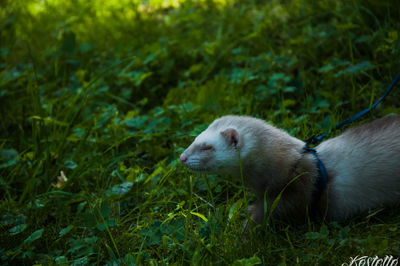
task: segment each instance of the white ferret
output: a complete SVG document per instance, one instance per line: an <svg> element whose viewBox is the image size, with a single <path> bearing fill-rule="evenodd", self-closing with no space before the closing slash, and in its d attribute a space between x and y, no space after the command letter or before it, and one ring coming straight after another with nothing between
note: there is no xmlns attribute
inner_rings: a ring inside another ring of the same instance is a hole
<svg viewBox="0 0 400 266"><path fill-rule="evenodd" d="M320 173L315 156L310 153L301 154L306 143L274 127L262 120L244 116L224 116L214 121L208 128L195 138L194 142L181 154L180 159L188 168L200 172L218 174L226 174L237 178L241 178L238 149L242 163L242 171L245 184L253 190L257 199L249 208L253 220L260 224L264 218L264 195L266 195L267 211L282 190L281 197L271 216L296 221L305 218L312 205L313 213L324 214L331 220L340 220L365 210L377 207L381 204L389 204L400 203L400 115L392 115L347 130L339 136L323 142L315 148L319 158L325 166L327 174L327 184L321 197L314 202L313 196Z"/></svg>

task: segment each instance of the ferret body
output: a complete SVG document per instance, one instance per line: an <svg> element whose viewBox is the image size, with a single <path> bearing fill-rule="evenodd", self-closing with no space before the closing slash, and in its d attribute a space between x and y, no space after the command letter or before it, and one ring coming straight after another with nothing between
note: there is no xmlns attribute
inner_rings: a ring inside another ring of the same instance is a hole
<svg viewBox="0 0 400 266"><path fill-rule="evenodd" d="M318 156L325 166L328 177L327 184L321 197L315 203L312 195L316 188L315 184L320 173L314 155L310 153L301 154L306 143L259 119L242 116L225 116L216 120L204 131L196 139L180 156L181 161L189 168L199 172L218 174L226 174L237 178L241 178L238 150L239 150L245 184L254 191L257 200L249 207L253 221L260 223L264 220L264 196L266 196L267 210L282 191L281 197L272 214L274 217L296 221L305 218L312 205L314 209L313 212L326 214L328 219L341 220L360 212L385 204L400 203L400 115L392 115L347 130L339 136L323 142L316 148Z"/></svg>

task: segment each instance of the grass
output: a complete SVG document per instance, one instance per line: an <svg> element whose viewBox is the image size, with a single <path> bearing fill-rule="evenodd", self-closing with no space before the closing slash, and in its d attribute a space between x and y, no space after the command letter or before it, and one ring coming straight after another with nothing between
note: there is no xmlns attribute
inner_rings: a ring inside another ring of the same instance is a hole
<svg viewBox="0 0 400 266"><path fill-rule="evenodd" d="M381 207L343 222L312 222L304 225L272 224L249 235L243 231L247 203L253 196L242 189L241 180L232 180L228 177L197 175L185 169L178 161L179 154L212 120L225 114L239 114L260 117L302 139L328 129L334 124L364 108L380 97L400 68L400 4L394 1L272 0L266 3L259 1L111 1L104 3L97 1L19 1L5 0L0 11L0 194L0 260L3 265L105 264L110 265L170 264L299 265L341 265L355 256L400 256L400 218L397 208ZM398 88L363 121L398 112L400 91Z"/></svg>

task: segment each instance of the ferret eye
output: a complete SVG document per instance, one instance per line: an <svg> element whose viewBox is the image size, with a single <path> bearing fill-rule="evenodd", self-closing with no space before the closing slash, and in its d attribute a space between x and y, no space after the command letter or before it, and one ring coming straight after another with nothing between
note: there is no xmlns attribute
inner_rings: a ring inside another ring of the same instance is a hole
<svg viewBox="0 0 400 266"><path fill-rule="evenodd" d="M203 151L209 151L213 150L213 147L210 145L204 145L206 146L202 146L200 149Z"/></svg>

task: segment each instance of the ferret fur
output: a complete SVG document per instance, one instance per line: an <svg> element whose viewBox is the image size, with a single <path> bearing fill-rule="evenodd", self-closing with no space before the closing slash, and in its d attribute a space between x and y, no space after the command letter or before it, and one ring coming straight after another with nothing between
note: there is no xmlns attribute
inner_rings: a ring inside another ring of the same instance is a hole
<svg viewBox="0 0 400 266"><path fill-rule="evenodd" d="M314 184L319 174L315 157L311 153L300 154L306 143L259 119L245 116L225 116L216 120L196 138L180 157L181 161L189 168L199 172L218 174L226 174L240 179L239 148L245 184L255 193L257 199L249 208L253 220L260 224L264 218L264 194L267 198L267 211L281 191L284 191L272 215L277 218L295 221L305 218L312 204L312 195L315 188ZM313 207L318 214L326 214L328 219L341 220L360 212L385 204L389 205L400 202L400 115L392 115L347 130L339 136L326 140L316 147L319 158L325 165L328 176L327 186L323 195ZM287 184L293 179L295 179L288 187Z"/></svg>

